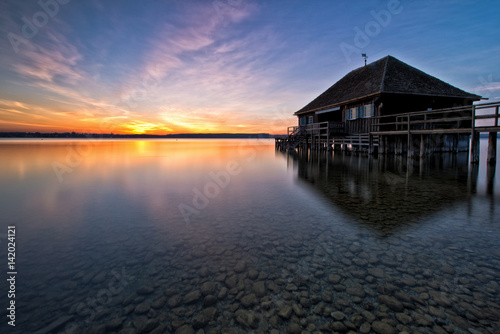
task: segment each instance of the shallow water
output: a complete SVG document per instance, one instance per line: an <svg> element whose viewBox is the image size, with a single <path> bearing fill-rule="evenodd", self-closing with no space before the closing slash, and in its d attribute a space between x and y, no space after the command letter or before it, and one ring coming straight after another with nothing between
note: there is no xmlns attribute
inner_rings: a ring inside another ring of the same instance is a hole
<svg viewBox="0 0 500 334"><path fill-rule="evenodd" d="M442 155L414 161L390 157L373 158L336 154L288 154L275 151L273 140L258 140L34 141L0 141L0 209L2 213L1 255L7 259L7 225L16 225L16 327L8 329L15 333L249 333L380 332L437 333L500 333L500 222L499 171L482 165L475 169L469 168L466 155ZM1 300L7 308L9 300L4 295ZM486 157L483 144L481 159ZM2 283L3 292L10 288Z"/></svg>

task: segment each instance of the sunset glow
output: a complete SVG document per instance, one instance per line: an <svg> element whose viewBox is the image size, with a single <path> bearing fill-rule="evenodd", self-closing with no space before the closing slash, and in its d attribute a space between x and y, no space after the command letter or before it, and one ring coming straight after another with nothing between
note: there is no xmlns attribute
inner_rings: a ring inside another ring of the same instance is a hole
<svg viewBox="0 0 500 334"><path fill-rule="evenodd" d="M351 70L363 65L360 51L367 53L371 62L389 54L465 90L494 100L500 98L500 66L497 15L500 6L497 2L440 1L422 4L417 1L308 1L201 1L152 1L145 4L133 1L68 1L21 1L7 0L0 4L0 113L0 131L62 132L66 131L125 134L222 133L284 133L287 126L296 125L294 113Z"/></svg>

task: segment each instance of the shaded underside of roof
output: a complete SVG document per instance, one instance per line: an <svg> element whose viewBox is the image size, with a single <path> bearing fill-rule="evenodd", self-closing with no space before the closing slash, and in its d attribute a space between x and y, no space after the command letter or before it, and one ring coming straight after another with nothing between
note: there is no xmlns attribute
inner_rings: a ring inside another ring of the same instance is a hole
<svg viewBox="0 0 500 334"><path fill-rule="evenodd" d="M475 100L479 100L481 97L464 91L413 67L391 56L388 56L365 66L352 71L345 76L311 102L297 112L297 114L313 110L319 110L341 104L346 102L381 93L390 93L447 97L459 98Z"/></svg>

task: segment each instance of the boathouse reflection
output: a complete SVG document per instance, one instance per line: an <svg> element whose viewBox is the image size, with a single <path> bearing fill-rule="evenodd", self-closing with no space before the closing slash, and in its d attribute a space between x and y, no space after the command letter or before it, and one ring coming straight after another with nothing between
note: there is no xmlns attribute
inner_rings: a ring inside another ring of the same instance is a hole
<svg viewBox="0 0 500 334"><path fill-rule="evenodd" d="M471 194L476 193L478 168L469 168L467 153L432 155L422 159L409 159L405 157L392 155L386 156L380 155L376 158L370 156L348 155L338 152L302 150L291 151L281 153L286 155L288 168L293 168L299 179L303 180L342 211L363 226L369 227L382 235L387 235L419 223L428 215L453 205L470 205Z"/></svg>

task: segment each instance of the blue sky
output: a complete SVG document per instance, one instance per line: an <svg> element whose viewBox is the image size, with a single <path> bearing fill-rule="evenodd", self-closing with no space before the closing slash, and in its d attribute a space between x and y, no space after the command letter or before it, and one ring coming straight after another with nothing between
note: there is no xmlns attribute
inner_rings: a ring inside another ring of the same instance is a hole
<svg viewBox="0 0 500 334"><path fill-rule="evenodd" d="M364 64L360 52L368 53L368 63L390 55L462 89L495 100L500 100L500 26L498 22L499 1L416 1L412 0L358 1L290 1L213 0L89 1L63 0L21 1L7 0L0 3L0 131L61 131L157 133L214 132L255 132L284 133L287 126L296 124L293 114L350 71Z"/></svg>

